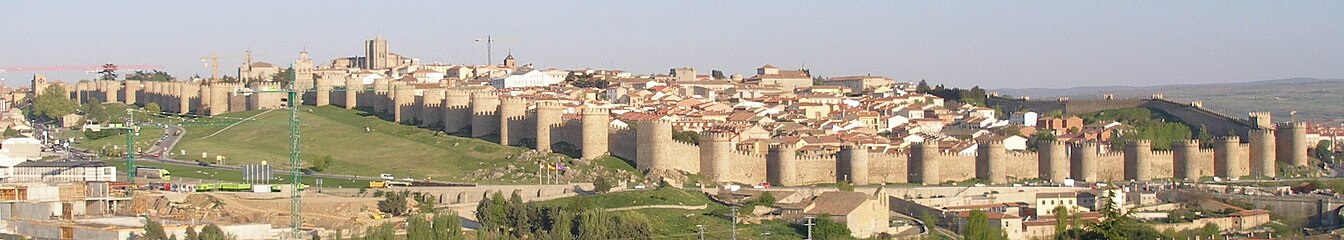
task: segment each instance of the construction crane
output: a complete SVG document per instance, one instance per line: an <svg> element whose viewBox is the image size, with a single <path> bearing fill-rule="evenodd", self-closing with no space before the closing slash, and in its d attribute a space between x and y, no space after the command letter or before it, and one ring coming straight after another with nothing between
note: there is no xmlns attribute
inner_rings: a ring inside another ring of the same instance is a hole
<svg viewBox="0 0 1344 240"><path fill-rule="evenodd" d="M162 69L162 67L158 65L148 64L139 64L119 65L108 63L109 64L97 65L67 65L45 66L29 66L7 67L0 67L0 73L13 72L65 72L74 71L95 72L125 70L153 70Z"/></svg>
<svg viewBox="0 0 1344 240"><path fill-rule="evenodd" d="M200 60L206 67L210 67L212 70L212 74L210 80L213 82L218 81L219 73L219 67L218 58L231 58L240 56L244 57L244 64L250 64L252 61L252 52L249 50L245 51L243 55L234 55L220 56L213 52L210 55L200 58Z"/></svg>

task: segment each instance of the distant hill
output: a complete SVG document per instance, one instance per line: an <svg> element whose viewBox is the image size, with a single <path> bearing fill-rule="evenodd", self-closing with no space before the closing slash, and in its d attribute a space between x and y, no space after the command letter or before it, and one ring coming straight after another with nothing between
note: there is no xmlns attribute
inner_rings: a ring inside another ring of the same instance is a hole
<svg viewBox="0 0 1344 240"><path fill-rule="evenodd" d="M1268 111L1274 114L1276 121L1288 120L1290 111L1297 110L1299 120L1311 120L1318 121L1344 119L1344 79L1291 78L1286 79L1231 83L1203 84L1185 84L1150 86L1096 86L1054 89L1045 88L993 89L1001 94L1012 96L1030 96L1037 99L1044 98L1069 97L1073 99L1096 99L1107 93L1113 94L1118 98L1147 97L1155 93L1161 93L1168 99L1179 101L1203 101L1205 108L1235 117L1241 117L1252 111Z"/></svg>

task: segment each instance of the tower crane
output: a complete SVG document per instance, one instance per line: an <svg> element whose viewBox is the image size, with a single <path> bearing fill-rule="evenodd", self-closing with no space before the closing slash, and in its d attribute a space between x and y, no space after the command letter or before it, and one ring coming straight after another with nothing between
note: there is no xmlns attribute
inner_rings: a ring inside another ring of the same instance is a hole
<svg viewBox="0 0 1344 240"><path fill-rule="evenodd" d="M99 65L65 65L43 66L24 66L0 67L0 73L13 72L77 72L100 73L115 75L115 72L119 70L155 70L162 69L161 65L147 64L140 64L118 65L110 63Z"/></svg>
<svg viewBox="0 0 1344 240"><path fill-rule="evenodd" d="M248 50L243 52L245 53L241 55L230 55L220 56L213 52L206 56L199 59L206 67L210 67L212 70L212 74L210 80L212 82L218 81L219 73L219 67L218 58L227 58L244 57L244 64L251 64L252 60L252 51ZM262 54L257 56L263 56Z"/></svg>

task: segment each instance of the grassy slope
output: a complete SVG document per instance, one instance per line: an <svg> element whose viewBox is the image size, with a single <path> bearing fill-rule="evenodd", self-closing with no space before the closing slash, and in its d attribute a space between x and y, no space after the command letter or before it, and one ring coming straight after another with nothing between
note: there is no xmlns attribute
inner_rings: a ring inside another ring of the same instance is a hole
<svg viewBox="0 0 1344 240"><path fill-rule="evenodd" d="M225 182L241 182L242 177L240 172L236 170L223 170L198 167L173 165L141 161L137 161L136 165L143 167L155 167L168 170L174 177L204 180L204 183ZM335 187L356 188L367 187L368 181L330 178L324 178L322 187ZM125 161L118 159L109 159L103 161L106 163L118 167L119 171L123 170L126 166ZM289 184L288 175L275 175L276 179L271 182L275 184ZM308 176L301 177L301 182L311 186L317 186L315 181L316 177Z"/></svg>
<svg viewBox="0 0 1344 240"><path fill-rule="evenodd" d="M731 237L731 222L728 218L707 214L713 209L727 207L711 201L701 193L671 188L627 191L595 195L571 197L539 202L544 205L565 205L580 204L591 207L606 208L653 205L682 205L689 206L708 205L709 209L699 210L667 209L649 209L633 210L649 218L655 225L654 232L655 236L663 236L673 239L694 239L697 229L696 225L704 225L706 239L727 239ZM760 224L738 224L739 236L745 239L798 239L802 237L784 222L771 221Z"/></svg>
<svg viewBox="0 0 1344 240"><path fill-rule="evenodd" d="M301 113L301 144L304 162L323 156L331 156L337 162L325 172L366 176L384 173L419 178L432 177L439 180L476 180L472 179L457 179L465 172L477 169L502 167L509 163L505 158L521 152L522 148L502 146L481 140L440 135L428 130L394 124L360 112L331 107L305 107ZM288 162L288 126L281 123L288 115L283 110L259 114L255 119L271 124L239 125L208 138L204 137L224 128L220 126L188 127L187 135L177 148L187 150L187 159L198 159L202 151L208 152L212 161L215 155L225 155L227 164L258 163L265 161L279 165ZM243 118L258 114L259 110L224 115L228 117ZM366 132L366 127L373 131Z"/></svg>

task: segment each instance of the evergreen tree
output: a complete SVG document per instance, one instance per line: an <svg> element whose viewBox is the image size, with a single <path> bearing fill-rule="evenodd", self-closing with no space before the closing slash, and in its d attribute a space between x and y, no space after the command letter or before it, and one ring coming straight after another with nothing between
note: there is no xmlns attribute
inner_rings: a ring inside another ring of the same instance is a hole
<svg viewBox="0 0 1344 240"><path fill-rule="evenodd" d="M981 240L1002 239L1000 229L996 227L992 227L988 220L987 214L983 211L979 210L974 210L969 213L969 217L962 233L967 239L976 240Z"/></svg>
<svg viewBox="0 0 1344 240"><path fill-rule="evenodd" d="M168 239L168 235L165 231L161 223L157 221L147 220L144 231L143 239L150 240L164 240Z"/></svg>
<svg viewBox="0 0 1344 240"><path fill-rule="evenodd" d="M572 232L574 216L570 211L565 211L560 208L554 208L551 212L553 216L550 228L550 239L559 240L569 240L574 238Z"/></svg>
<svg viewBox="0 0 1344 240"><path fill-rule="evenodd" d="M200 238L199 237L195 229L195 226L189 226L186 230L184 238L184 240L197 240Z"/></svg>
<svg viewBox="0 0 1344 240"><path fill-rule="evenodd" d="M1067 222L1069 217L1069 212L1066 207L1061 205L1054 208L1052 212L1055 218L1055 236L1060 236L1071 227Z"/></svg>
<svg viewBox="0 0 1344 240"><path fill-rule="evenodd" d="M457 211L447 211L444 213L436 214L432 220L432 226L434 233L434 239L439 239L454 240L463 239L460 220L456 212Z"/></svg>
<svg viewBox="0 0 1344 240"><path fill-rule="evenodd" d="M711 71L711 76L715 79L725 79L727 78L721 70L720 70L715 69Z"/></svg>
<svg viewBox="0 0 1344 240"><path fill-rule="evenodd" d="M932 90L925 80L921 79L918 83L916 87L916 92L921 93L927 93L931 91Z"/></svg>
<svg viewBox="0 0 1344 240"><path fill-rule="evenodd" d="M204 226L198 235L200 240L231 240L235 238L226 233L218 226L212 223Z"/></svg>
<svg viewBox="0 0 1344 240"><path fill-rule="evenodd" d="M408 218L407 223L406 234L407 240L435 240L435 233L433 228L423 215L413 215Z"/></svg>

